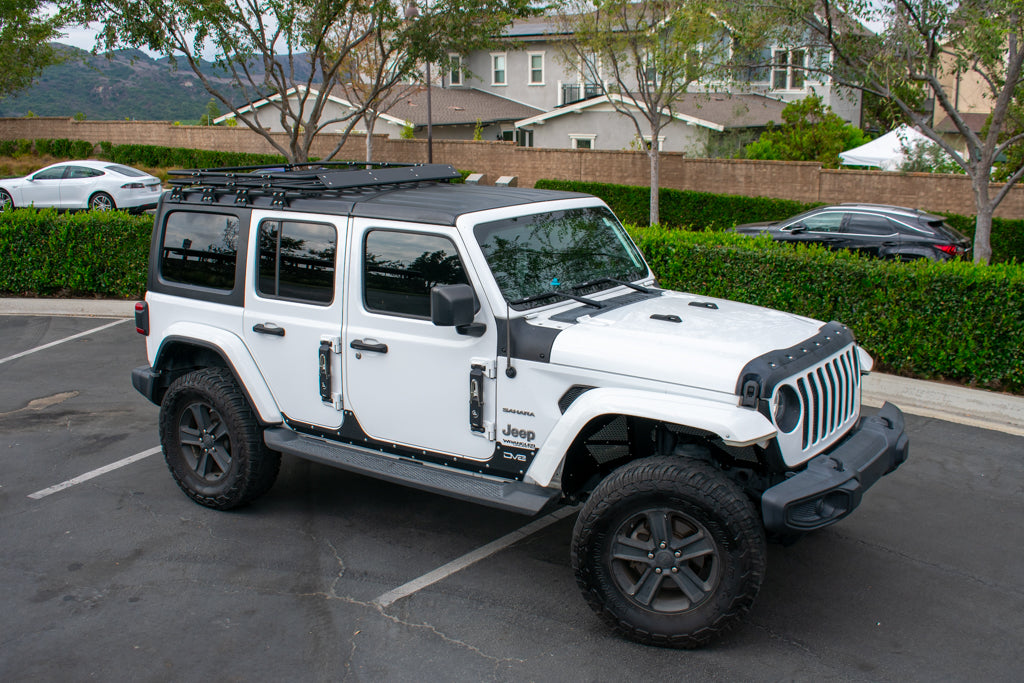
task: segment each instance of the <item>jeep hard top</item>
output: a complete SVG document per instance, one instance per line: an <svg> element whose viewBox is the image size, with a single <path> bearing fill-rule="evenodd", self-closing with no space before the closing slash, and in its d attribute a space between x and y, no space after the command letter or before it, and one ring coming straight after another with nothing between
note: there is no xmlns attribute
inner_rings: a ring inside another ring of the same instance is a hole
<svg viewBox="0 0 1024 683"><path fill-rule="evenodd" d="M272 487L283 454L526 515L582 502L572 541L572 563L585 600L616 630L641 642L677 647L698 647L731 626L750 609L765 574L765 538L791 538L839 521L857 507L865 490L904 461L908 452L902 413L887 403L875 417L860 416L861 379L873 363L845 326L724 300L662 289L628 234L604 202L586 194L453 184L460 174L444 165L312 164L277 167L178 171L156 212L146 299L136 305L137 328L146 338L149 365L132 371L133 385L160 408L159 433L167 466L183 492L202 505L226 510L252 501Z"/></svg>

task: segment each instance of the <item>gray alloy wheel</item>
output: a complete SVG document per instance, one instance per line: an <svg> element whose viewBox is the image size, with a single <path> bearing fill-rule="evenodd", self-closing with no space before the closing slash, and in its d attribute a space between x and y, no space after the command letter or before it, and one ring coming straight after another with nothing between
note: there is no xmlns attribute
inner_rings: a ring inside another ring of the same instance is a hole
<svg viewBox="0 0 1024 683"><path fill-rule="evenodd" d="M89 201L89 209L99 211L108 211L116 209L114 201L110 195L101 192L92 196Z"/></svg>

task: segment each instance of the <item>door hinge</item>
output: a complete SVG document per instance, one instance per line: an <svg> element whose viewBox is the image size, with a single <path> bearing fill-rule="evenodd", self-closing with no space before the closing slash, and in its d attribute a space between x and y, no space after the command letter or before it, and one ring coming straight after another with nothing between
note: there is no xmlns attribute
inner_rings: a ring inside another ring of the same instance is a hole
<svg viewBox="0 0 1024 683"><path fill-rule="evenodd" d="M490 379L494 379L496 376L496 365L494 360L474 358L471 361L471 367L475 368L478 367L483 371L485 376Z"/></svg>
<svg viewBox="0 0 1024 683"><path fill-rule="evenodd" d="M320 338L320 344L318 350L318 375L319 393L322 403L331 405L337 411L343 411L342 393L332 391L334 383L332 368L332 354L341 354L341 338L323 334Z"/></svg>
<svg viewBox="0 0 1024 683"><path fill-rule="evenodd" d="M342 354L342 344L340 336L321 335L320 340L321 344L328 344L332 352L336 354Z"/></svg>

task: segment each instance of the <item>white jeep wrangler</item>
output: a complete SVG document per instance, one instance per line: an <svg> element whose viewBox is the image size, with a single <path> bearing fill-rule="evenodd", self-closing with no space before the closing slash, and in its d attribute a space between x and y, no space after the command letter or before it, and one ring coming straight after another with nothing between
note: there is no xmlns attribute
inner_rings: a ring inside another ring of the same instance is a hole
<svg viewBox="0 0 1024 683"><path fill-rule="evenodd" d="M875 417L860 416L861 377L872 364L846 327L734 302L662 289L628 235L604 202L576 193L450 184L460 176L451 166L323 165L179 171L155 216L147 296L136 307L136 326L146 337L149 365L132 371L133 386L160 408L159 431L165 459L179 487L201 505L225 510L250 502L271 488L283 453L398 483L528 515L583 500L572 542L572 564L585 599L614 629L640 642L677 647L698 647L737 622L751 607L764 577L766 536L793 537L841 520L859 504L864 491L907 459L903 414L888 403Z"/></svg>

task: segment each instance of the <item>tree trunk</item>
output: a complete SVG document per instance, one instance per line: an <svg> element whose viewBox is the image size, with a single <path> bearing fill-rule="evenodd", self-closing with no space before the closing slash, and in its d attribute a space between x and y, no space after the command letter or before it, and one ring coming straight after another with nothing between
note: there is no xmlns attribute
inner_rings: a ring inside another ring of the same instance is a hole
<svg viewBox="0 0 1024 683"><path fill-rule="evenodd" d="M649 224L653 226L660 223L659 202L660 168L660 157L656 132L652 130L652 139L648 153L650 161L650 199Z"/></svg>
<svg viewBox="0 0 1024 683"><path fill-rule="evenodd" d="M976 224L973 242L973 262L986 264L990 262L992 254L990 239L991 235L992 221L995 208L989 197L989 179L987 175L978 174L972 181L976 202Z"/></svg>
<svg viewBox="0 0 1024 683"><path fill-rule="evenodd" d="M375 125L376 116L367 115L364 119L366 123L366 139L365 143L366 149L366 157L365 161L369 163L373 161L373 133Z"/></svg>

